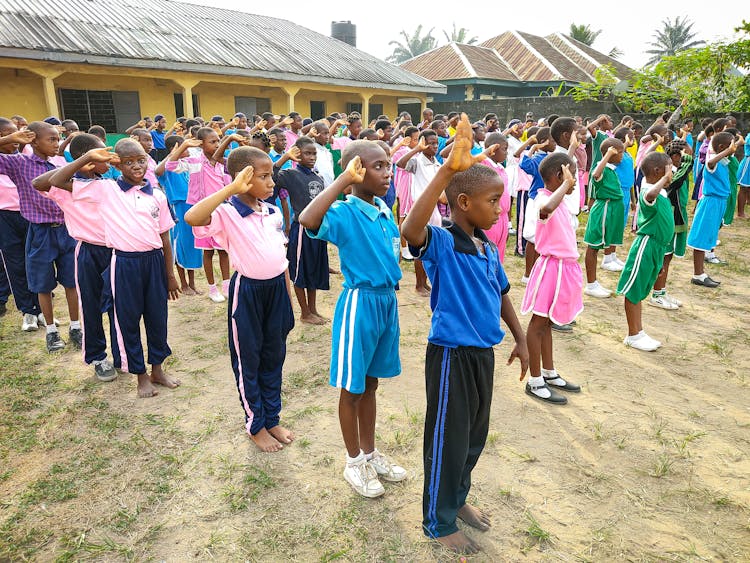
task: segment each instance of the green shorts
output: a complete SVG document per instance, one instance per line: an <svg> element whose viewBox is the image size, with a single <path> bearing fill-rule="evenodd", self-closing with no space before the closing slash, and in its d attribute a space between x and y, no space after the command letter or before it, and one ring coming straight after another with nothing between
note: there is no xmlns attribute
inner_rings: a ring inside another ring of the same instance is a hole
<svg viewBox="0 0 750 563"><path fill-rule="evenodd" d="M675 257L680 258L684 258L686 252L687 230L682 232L675 232L671 243L667 249L667 254L671 254Z"/></svg>
<svg viewBox="0 0 750 563"><path fill-rule="evenodd" d="M590 247L598 250L614 245L622 245L624 228L624 204L622 199L596 199L590 211L583 241Z"/></svg>
<svg viewBox="0 0 750 563"><path fill-rule="evenodd" d="M623 295L633 303L639 303L649 296L663 264L664 256L667 249L664 245L656 242L648 236L637 235L634 240L629 252L624 268L620 276L617 288L617 294Z"/></svg>

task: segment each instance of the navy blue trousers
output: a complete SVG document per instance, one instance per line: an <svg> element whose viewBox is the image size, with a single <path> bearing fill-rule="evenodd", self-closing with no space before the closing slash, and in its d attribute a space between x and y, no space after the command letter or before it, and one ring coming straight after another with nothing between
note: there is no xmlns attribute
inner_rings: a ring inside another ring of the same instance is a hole
<svg viewBox="0 0 750 563"><path fill-rule="evenodd" d="M458 510L464 505L471 485L471 473L479 458L487 438L493 387L494 353L492 348L461 347L448 348L429 343L426 356L425 371L427 402L424 436L424 454L423 528L426 535L432 538L447 536L457 531L456 519Z"/></svg>
<svg viewBox="0 0 750 563"><path fill-rule="evenodd" d="M104 276L111 263L112 257L112 249L106 247L83 242L79 242L76 249L76 279L83 332L83 350L84 360L87 364L107 358L107 345L102 320L104 305L103 291L104 287ZM108 311L111 341L116 342L112 311ZM113 354L116 363L119 358L117 346L113 346Z"/></svg>
<svg viewBox="0 0 750 563"><path fill-rule="evenodd" d="M144 252L126 252L115 250L112 256L109 272L105 273L105 279L110 279L106 297L111 299L114 312L115 337L112 345L115 366L134 375L146 373L140 329L141 317L144 323L148 349L148 364L159 365L172 353L167 343L167 306L168 300L167 283L164 257L162 248Z"/></svg>
<svg viewBox="0 0 750 563"><path fill-rule="evenodd" d="M66 288L75 288L75 250L77 242L69 234L65 225L36 224L30 223L25 246L27 279L30 290L36 293L51 293L55 288L59 284Z"/></svg>
<svg viewBox="0 0 750 563"><path fill-rule="evenodd" d="M16 306L22 313L37 315L41 313L36 294L29 290L26 272L25 247L29 223L16 211L0 210L0 253L7 276L9 288L14 297Z"/></svg>
<svg viewBox="0 0 750 563"><path fill-rule="evenodd" d="M9 282L7 276L3 262L0 259L0 303L4 304L7 303L8 299L11 294Z"/></svg>
<svg viewBox="0 0 750 563"><path fill-rule="evenodd" d="M281 406L282 369L286 353L286 337L294 325L294 317L284 274L268 280L257 280L244 277L235 272L231 278L229 290L228 325L230 356L245 420L246 431L253 436L264 428L269 429L278 425Z"/></svg>

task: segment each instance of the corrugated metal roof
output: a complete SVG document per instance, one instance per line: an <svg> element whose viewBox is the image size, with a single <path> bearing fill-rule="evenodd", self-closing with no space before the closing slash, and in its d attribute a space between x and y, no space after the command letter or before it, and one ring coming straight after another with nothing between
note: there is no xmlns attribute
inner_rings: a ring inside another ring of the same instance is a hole
<svg viewBox="0 0 750 563"><path fill-rule="evenodd" d="M512 81L517 81L518 77L513 72L497 55L493 50L478 46L452 43L433 49L401 64L402 68L431 80L455 80L473 78L479 78Z"/></svg>
<svg viewBox="0 0 750 563"><path fill-rule="evenodd" d="M495 49L510 66L522 81L550 81L560 79L556 72L551 69L527 43L522 36L512 31L508 31L484 42L480 45Z"/></svg>
<svg viewBox="0 0 750 563"><path fill-rule="evenodd" d="M203 72L356 85L366 87L442 93L445 87L374 57L347 44L285 20L235 11L165 0L0 0L0 56L16 56L21 51L29 51L29 58L72 62L99 61L125 66L129 63L142 68L199 70Z"/></svg>
<svg viewBox="0 0 750 563"><path fill-rule="evenodd" d="M554 34L558 36L558 42L561 37L573 48L582 52L588 57L597 62L596 66L609 65L613 67L618 78L622 79L626 79L632 75L634 70L617 60L596 50L591 47L576 40L565 34ZM547 37L553 44L555 41L552 35ZM563 49L558 46L561 51Z"/></svg>
<svg viewBox="0 0 750 563"><path fill-rule="evenodd" d="M518 32L533 48L536 52L553 65L559 74L559 78L574 82L587 82L593 79L591 75L577 65L569 58L544 38L534 35L526 33Z"/></svg>
<svg viewBox="0 0 750 563"><path fill-rule="evenodd" d="M494 50L478 46L461 44L457 46L468 60L476 72L477 77L484 78L489 78L498 80L517 81L518 78L507 64L499 58Z"/></svg>

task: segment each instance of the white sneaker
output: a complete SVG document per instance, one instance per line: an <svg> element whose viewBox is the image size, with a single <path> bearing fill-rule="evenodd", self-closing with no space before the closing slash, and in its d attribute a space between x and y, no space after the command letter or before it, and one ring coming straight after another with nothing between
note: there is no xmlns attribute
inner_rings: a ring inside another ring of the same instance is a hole
<svg viewBox="0 0 750 563"><path fill-rule="evenodd" d="M666 295L654 296L653 295L648 299L648 304L652 306L657 307L668 310L674 310L678 308L678 306L669 300Z"/></svg>
<svg viewBox="0 0 750 563"><path fill-rule="evenodd" d="M616 257L615 256L614 262L616 263L623 268L624 268L625 264L625 262Z"/></svg>
<svg viewBox="0 0 750 563"><path fill-rule="evenodd" d="M225 301L226 299L219 290L216 286L209 288L208 296L211 300L216 303L220 303Z"/></svg>
<svg viewBox="0 0 750 563"><path fill-rule="evenodd" d="M521 284L525 286L528 285L529 281L529 277L525 276L522 276L521 280Z"/></svg>
<svg viewBox="0 0 750 563"><path fill-rule="evenodd" d="M44 316L41 312L37 317L38 319L38 327L43 328L47 326L47 324ZM55 318L53 319L55 326L59 326L61 322L57 319Z"/></svg>
<svg viewBox="0 0 750 563"><path fill-rule="evenodd" d="M602 269L608 271L615 272L619 272L624 269L624 265L620 265L618 262L613 260L613 261L606 262L601 265Z"/></svg>
<svg viewBox="0 0 750 563"><path fill-rule="evenodd" d="M612 293L611 291L606 289L597 282L592 288L587 284L584 290L584 294L590 296L598 298L607 298L611 297Z"/></svg>
<svg viewBox="0 0 750 563"><path fill-rule="evenodd" d="M23 318L22 327L22 331L29 332L38 330L39 327L38 322L38 317L32 314L24 314Z"/></svg>
<svg viewBox="0 0 750 563"><path fill-rule="evenodd" d="M376 471L370 463L363 459L361 462L353 465L347 464L343 473L345 479L354 489L359 494L367 498L375 498L384 494L385 490L383 486L380 482Z"/></svg>
<svg viewBox="0 0 750 563"><path fill-rule="evenodd" d="M390 482L399 482L407 478L407 471L403 468L390 462L390 460L376 449L373 452L372 456L368 461L370 465L374 468L378 476L384 480Z"/></svg>
<svg viewBox="0 0 750 563"><path fill-rule="evenodd" d="M408 246L406 246L401 248L401 255L404 260L410 261L414 259L413 254L412 256L410 252Z"/></svg>
<svg viewBox="0 0 750 563"><path fill-rule="evenodd" d="M667 300L674 304L677 308L682 307L683 303L678 299L670 295L665 293L664 296Z"/></svg>
<svg viewBox="0 0 750 563"><path fill-rule="evenodd" d="M661 346L660 342L648 336L644 331L639 334L634 336L626 336L623 342L625 345L643 351L654 351Z"/></svg>

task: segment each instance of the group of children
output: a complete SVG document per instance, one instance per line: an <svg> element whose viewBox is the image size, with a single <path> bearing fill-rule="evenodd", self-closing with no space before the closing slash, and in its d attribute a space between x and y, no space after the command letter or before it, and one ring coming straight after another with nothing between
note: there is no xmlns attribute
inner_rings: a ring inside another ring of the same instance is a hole
<svg viewBox="0 0 750 563"><path fill-rule="evenodd" d="M624 295L628 332L625 344L646 351L661 345L643 332L640 303L648 297L678 306L665 290L670 255L690 246L696 253L694 283L712 287L703 271L703 254L715 248L731 188L727 161L741 139L713 127L701 172L701 197L688 235L687 192L694 161L685 135L670 141L668 123L656 123L639 138L632 121L614 129L607 115L585 126L573 117L552 116L539 126L514 120L501 132L495 115L471 124L465 115L436 116L427 108L418 127L403 113L394 123L383 117L364 129L358 113L307 123L297 114L280 117L265 114L250 127L247 118L178 121L167 133L164 118L136 124L111 152L94 132L69 134L61 147L58 126L39 121L21 127L0 118L0 249L25 326L44 322L50 352L64 347L54 320L51 294L58 282L64 287L70 314L70 341L79 344L100 381L112 381L118 369L137 375L139 398L157 394L157 386L179 386L161 367L171 351L167 342L167 302L182 294L198 294L193 270L204 267L212 301L227 301L227 330L231 361L248 435L261 451L276 452L295 439L292 431L280 425L282 375L287 336L295 324L291 299L297 298L303 323L328 323L317 309L316 291L329 289L328 241L337 247L344 283L333 314L329 384L340 389L339 418L346 454L343 477L360 495L372 498L384 494L383 482L402 482L409 473L375 447L377 381L401 374L397 291L402 275L399 260L414 259L417 293L428 296L433 311L425 363L427 406L424 437L423 527L426 534L452 550L472 553L480 548L457 527L457 519L484 531L491 525L486 514L467 503L471 474L486 442L493 385L494 347L503 340L502 319L516 340L508 364L518 357L527 394L544 402L564 404L566 393L581 389L555 370L551 329L569 330L583 308L582 295L609 297L596 278L597 251L604 250L606 270L622 271L616 293ZM517 253L525 257L527 266L521 312L532 316L524 332L508 294L511 285L503 269L513 195L517 201ZM636 235L625 263L616 258L613 248L622 243L629 210L623 199L635 185ZM588 208L584 286L576 237L579 213ZM214 283L213 252L218 252L223 284ZM103 312L108 313L112 361L108 361ZM140 334L143 318L149 355L144 357ZM748 176L746 158L737 177Z"/></svg>

